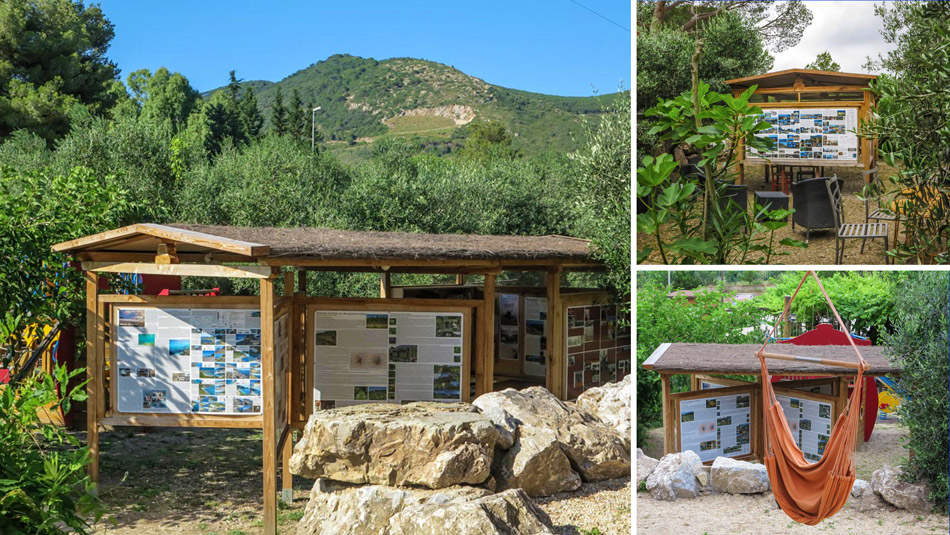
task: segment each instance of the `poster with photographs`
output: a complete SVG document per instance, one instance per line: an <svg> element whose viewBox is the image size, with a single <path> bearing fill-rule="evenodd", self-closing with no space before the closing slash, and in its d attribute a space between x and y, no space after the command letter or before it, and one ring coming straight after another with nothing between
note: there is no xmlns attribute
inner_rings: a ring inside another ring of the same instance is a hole
<svg viewBox="0 0 950 535"><path fill-rule="evenodd" d="M314 409L383 401L399 403L411 401L461 401L463 326L463 317L460 313L335 311L317 310L313 312L314 338Z"/></svg>
<svg viewBox="0 0 950 535"><path fill-rule="evenodd" d="M751 148L747 148L747 159L792 159L817 160L857 161L859 142L856 132L858 108L832 108L822 109L810 108L797 110L787 109L764 109L760 118L770 123L771 127L756 134L757 136L771 138L774 147L770 152L762 154Z"/></svg>
<svg viewBox="0 0 950 535"><path fill-rule="evenodd" d="M525 340L524 349L525 355L523 371L525 375L544 377L546 373L547 345L546 331L547 311L547 298L527 296L525 300Z"/></svg>
<svg viewBox="0 0 950 535"><path fill-rule="evenodd" d="M820 460L829 439L832 427L833 409L832 403L806 399L776 392L776 397L783 410L791 435L796 439L796 444L802 451L806 460L813 462Z"/></svg>
<svg viewBox="0 0 950 535"><path fill-rule="evenodd" d="M631 335L629 323L616 305L589 305L591 306L568 307L566 317L567 394L569 399L573 399L589 388L621 380L631 372Z"/></svg>
<svg viewBox="0 0 950 535"><path fill-rule="evenodd" d="M136 307L116 307L114 324L117 378L117 411L125 413L204 413L222 415L248 415L261 413L261 328L259 311L250 309L207 309Z"/></svg>
<svg viewBox="0 0 950 535"><path fill-rule="evenodd" d="M520 346L519 342L520 328L519 316L520 296L516 294L499 294L497 298L499 343L498 352L499 359L520 361Z"/></svg>
<svg viewBox="0 0 950 535"><path fill-rule="evenodd" d="M717 456L736 457L751 454L751 404L752 396L751 392L682 400L679 405L680 451L693 450L703 462L714 460Z"/></svg>

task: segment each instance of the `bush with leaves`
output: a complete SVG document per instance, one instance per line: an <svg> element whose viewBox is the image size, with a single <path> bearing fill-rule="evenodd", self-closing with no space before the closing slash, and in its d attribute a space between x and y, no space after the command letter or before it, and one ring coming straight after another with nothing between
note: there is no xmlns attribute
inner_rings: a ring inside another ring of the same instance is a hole
<svg viewBox="0 0 950 535"><path fill-rule="evenodd" d="M905 445L915 453L904 468L910 479L927 482L931 489L930 497L940 509L946 511L948 500L948 483L950 439L948 435L948 419L950 363L950 285L947 272L915 272L906 274L906 280L895 291L895 307L891 319L894 329L884 336L887 358L903 369L896 382L908 393L900 408L903 423L910 429Z"/></svg>
<svg viewBox="0 0 950 535"><path fill-rule="evenodd" d="M761 342L763 335L757 329L766 319L768 313L751 301L733 302L735 292L713 291L700 291L695 293L695 303L688 303L685 297L669 298L668 294L676 288L644 279L637 287L637 324L636 335L637 365L637 421L639 446L645 438L647 430L659 425L662 413L660 376L657 372L640 368L643 363L660 344L670 342L695 343L748 343ZM685 388L687 377L678 375L674 380L674 389ZM751 327L751 332L742 332Z"/></svg>
<svg viewBox="0 0 950 535"><path fill-rule="evenodd" d="M770 148L772 141L755 135L771 126L760 118L762 110L748 101L756 87L751 87L737 97L710 91L707 83L698 83L693 93L685 93L646 111L646 115L655 119L655 126L649 131L676 146L683 144L695 147L700 157L697 166L705 175L697 178L686 175L670 154L644 158L637 172L637 202L646 209L637 215L638 232L651 236L654 247L645 244L637 251L638 263L648 259L655 251L662 263L700 263L704 264L769 263L773 257L791 253L778 250L774 239L775 231L785 226L792 210L770 210L758 205L753 208L753 214L740 210L734 202L720 202L736 179L737 151L741 144L763 152ZM805 247L804 243L785 237L779 244L789 247Z"/></svg>
<svg viewBox="0 0 950 535"><path fill-rule="evenodd" d="M86 474L86 466L90 460L88 447L81 447L77 439L59 426L42 423L39 416L42 411L68 411L72 402L85 400L84 383L77 384L69 390L57 391L57 385L66 385L84 373L83 368L69 372L62 366L55 369L53 374L30 375L20 382L0 389L0 533L9 534L52 535L89 532L88 518L98 521L102 513L102 506L95 498L93 485Z"/></svg>

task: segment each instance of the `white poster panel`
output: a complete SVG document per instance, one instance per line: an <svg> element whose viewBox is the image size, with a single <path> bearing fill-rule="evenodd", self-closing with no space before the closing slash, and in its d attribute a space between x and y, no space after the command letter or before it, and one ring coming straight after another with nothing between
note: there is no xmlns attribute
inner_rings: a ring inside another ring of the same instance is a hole
<svg viewBox="0 0 950 535"><path fill-rule="evenodd" d="M755 134L759 137L770 138L773 142L773 150L763 155L748 147L746 156L750 159L789 159L857 161L859 142L856 132L858 108L845 108L769 109L763 108L763 113L760 118L770 123L772 127Z"/></svg>
<svg viewBox="0 0 950 535"><path fill-rule="evenodd" d="M807 460L814 462L820 460L826 446L831 433L832 423L832 404L828 402L823 402L776 394L776 397L782 408L792 435Z"/></svg>
<svg viewBox="0 0 950 535"><path fill-rule="evenodd" d="M547 306L547 298L526 296L525 301L525 351L524 374L542 377L546 376L546 364L547 342L546 336Z"/></svg>
<svg viewBox="0 0 950 535"><path fill-rule="evenodd" d="M461 401L463 326L463 315L459 313L411 312L314 311L314 409L387 401L399 403L413 401Z"/></svg>
<svg viewBox="0 0 950 535"><path fill-rule="evenodd" d="M261 335L260 312L255 309L207 309L136 307L116 307L114 330L116 357L118 411L125 413L202 413L222 415L261 414Z"/></svg>
<svg viewBox="0 0 950 535"><path fill-rule="evenodd" d="M717 456L736 457L751 454L751 394L743 393L684 400L680 401L680 436L681 451L693 450L703 462L714 460Z"/></svg>

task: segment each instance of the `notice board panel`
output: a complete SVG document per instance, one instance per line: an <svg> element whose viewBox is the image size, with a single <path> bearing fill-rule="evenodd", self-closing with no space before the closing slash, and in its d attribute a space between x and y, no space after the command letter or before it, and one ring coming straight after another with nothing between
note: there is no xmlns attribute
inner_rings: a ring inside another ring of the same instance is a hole
<svg viewBox="0 0 950 535"><path fill-rule="evenodd" d="M792 436L803 453L806 460L814 462L820 460L829 439L836 415L838 402L836 397L776 387L774 382L773 387L776 397L782 408Z"/></svg>
<svg viewBox="0 0 950 535"><path fill-rule="evenodd" d="M763 108L763 114L759 117L771 124L771 128L758 132L756 136L770 138L773 142L773 150L762 155L751 148L747 148L747 159L794 159L848 161L858 161L859 140L855 132L857 126L858 108L828 107L830 108L776 109Z"/></svg>
<svg viewBox="0 0 950 535"><path fill-rule="evenodd" d="M611 304L597 304L584 306L568 306L565 314L566 328L567 381L566 390L568 399L574 399L586 389L621 380L630 373L631 343L631 334L628 321L621 317L619 307Z"/></svg>
<svg viewBox="0 0 950 535"><path fill-rule="evenodd" d="M411 309L404 306L397 309L326 309L315 306L308 307L309 341L311 359L312 408L316 410L372 402L404 403L414 401L433 401L456 402L467 399L469 370L468 365L470 317L469 312L456 309L435 310Z"/></svg>
<svg viewBox="0 0 950 535"><path fill-rule="evenodd" d="M758 398L756 394L757 385L750 385L673 394L675 405L677 451L693 450L703 462L713 461L718 456L744 458L753 455L752 440L758 427L752 418L754 404Z"/></svg>
<svg viewBox="0 0 950 535"><path fill-rule="evenodd" d="M261 415L261 331L260 312L258 308L205 308L125 306L113 306L112 316L114 357L113 378L116 411L120 413L215 415Z"/></svg>

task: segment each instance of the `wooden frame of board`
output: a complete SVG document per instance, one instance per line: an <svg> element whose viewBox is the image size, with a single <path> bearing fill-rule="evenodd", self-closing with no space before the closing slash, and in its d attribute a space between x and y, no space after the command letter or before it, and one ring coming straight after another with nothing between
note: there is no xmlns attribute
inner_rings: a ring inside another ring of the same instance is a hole
<svg viewBox="0 0 950 535"><path fill-rule="evenodd" d="M314 411L314 377L315 347L313 343L315 332L314 324L315 320L314 312L321 311L392 312L440 312L461 314L463 318L462 349L461 394L463 403L470 401L471 395L470 388L472 368L471 363L472 322L473 312L478 302L474 300L426 300L404 299L343 299L305 298L300 302L305 308L305 333L306 355L305 364L302 370L306 400L303 415L303 423Z"/></svg>
<svg viewBox="0 0 950 535"><path fill-rule="evenodd" d="M732 458L739 460L755 459L762 444L761 427L758 423L762 421L762 412L761 395L759 387L755 382L747 385L676 393L671 395L673 414L675 418L675 426L673 426L673 439L675 446L675 452L682 452L681 437L681 426L680 409L681 401L686 400L710 398L728 395L750 393L750 453ZM710 464L714 461L705 461L704 464Z"/></svg>

